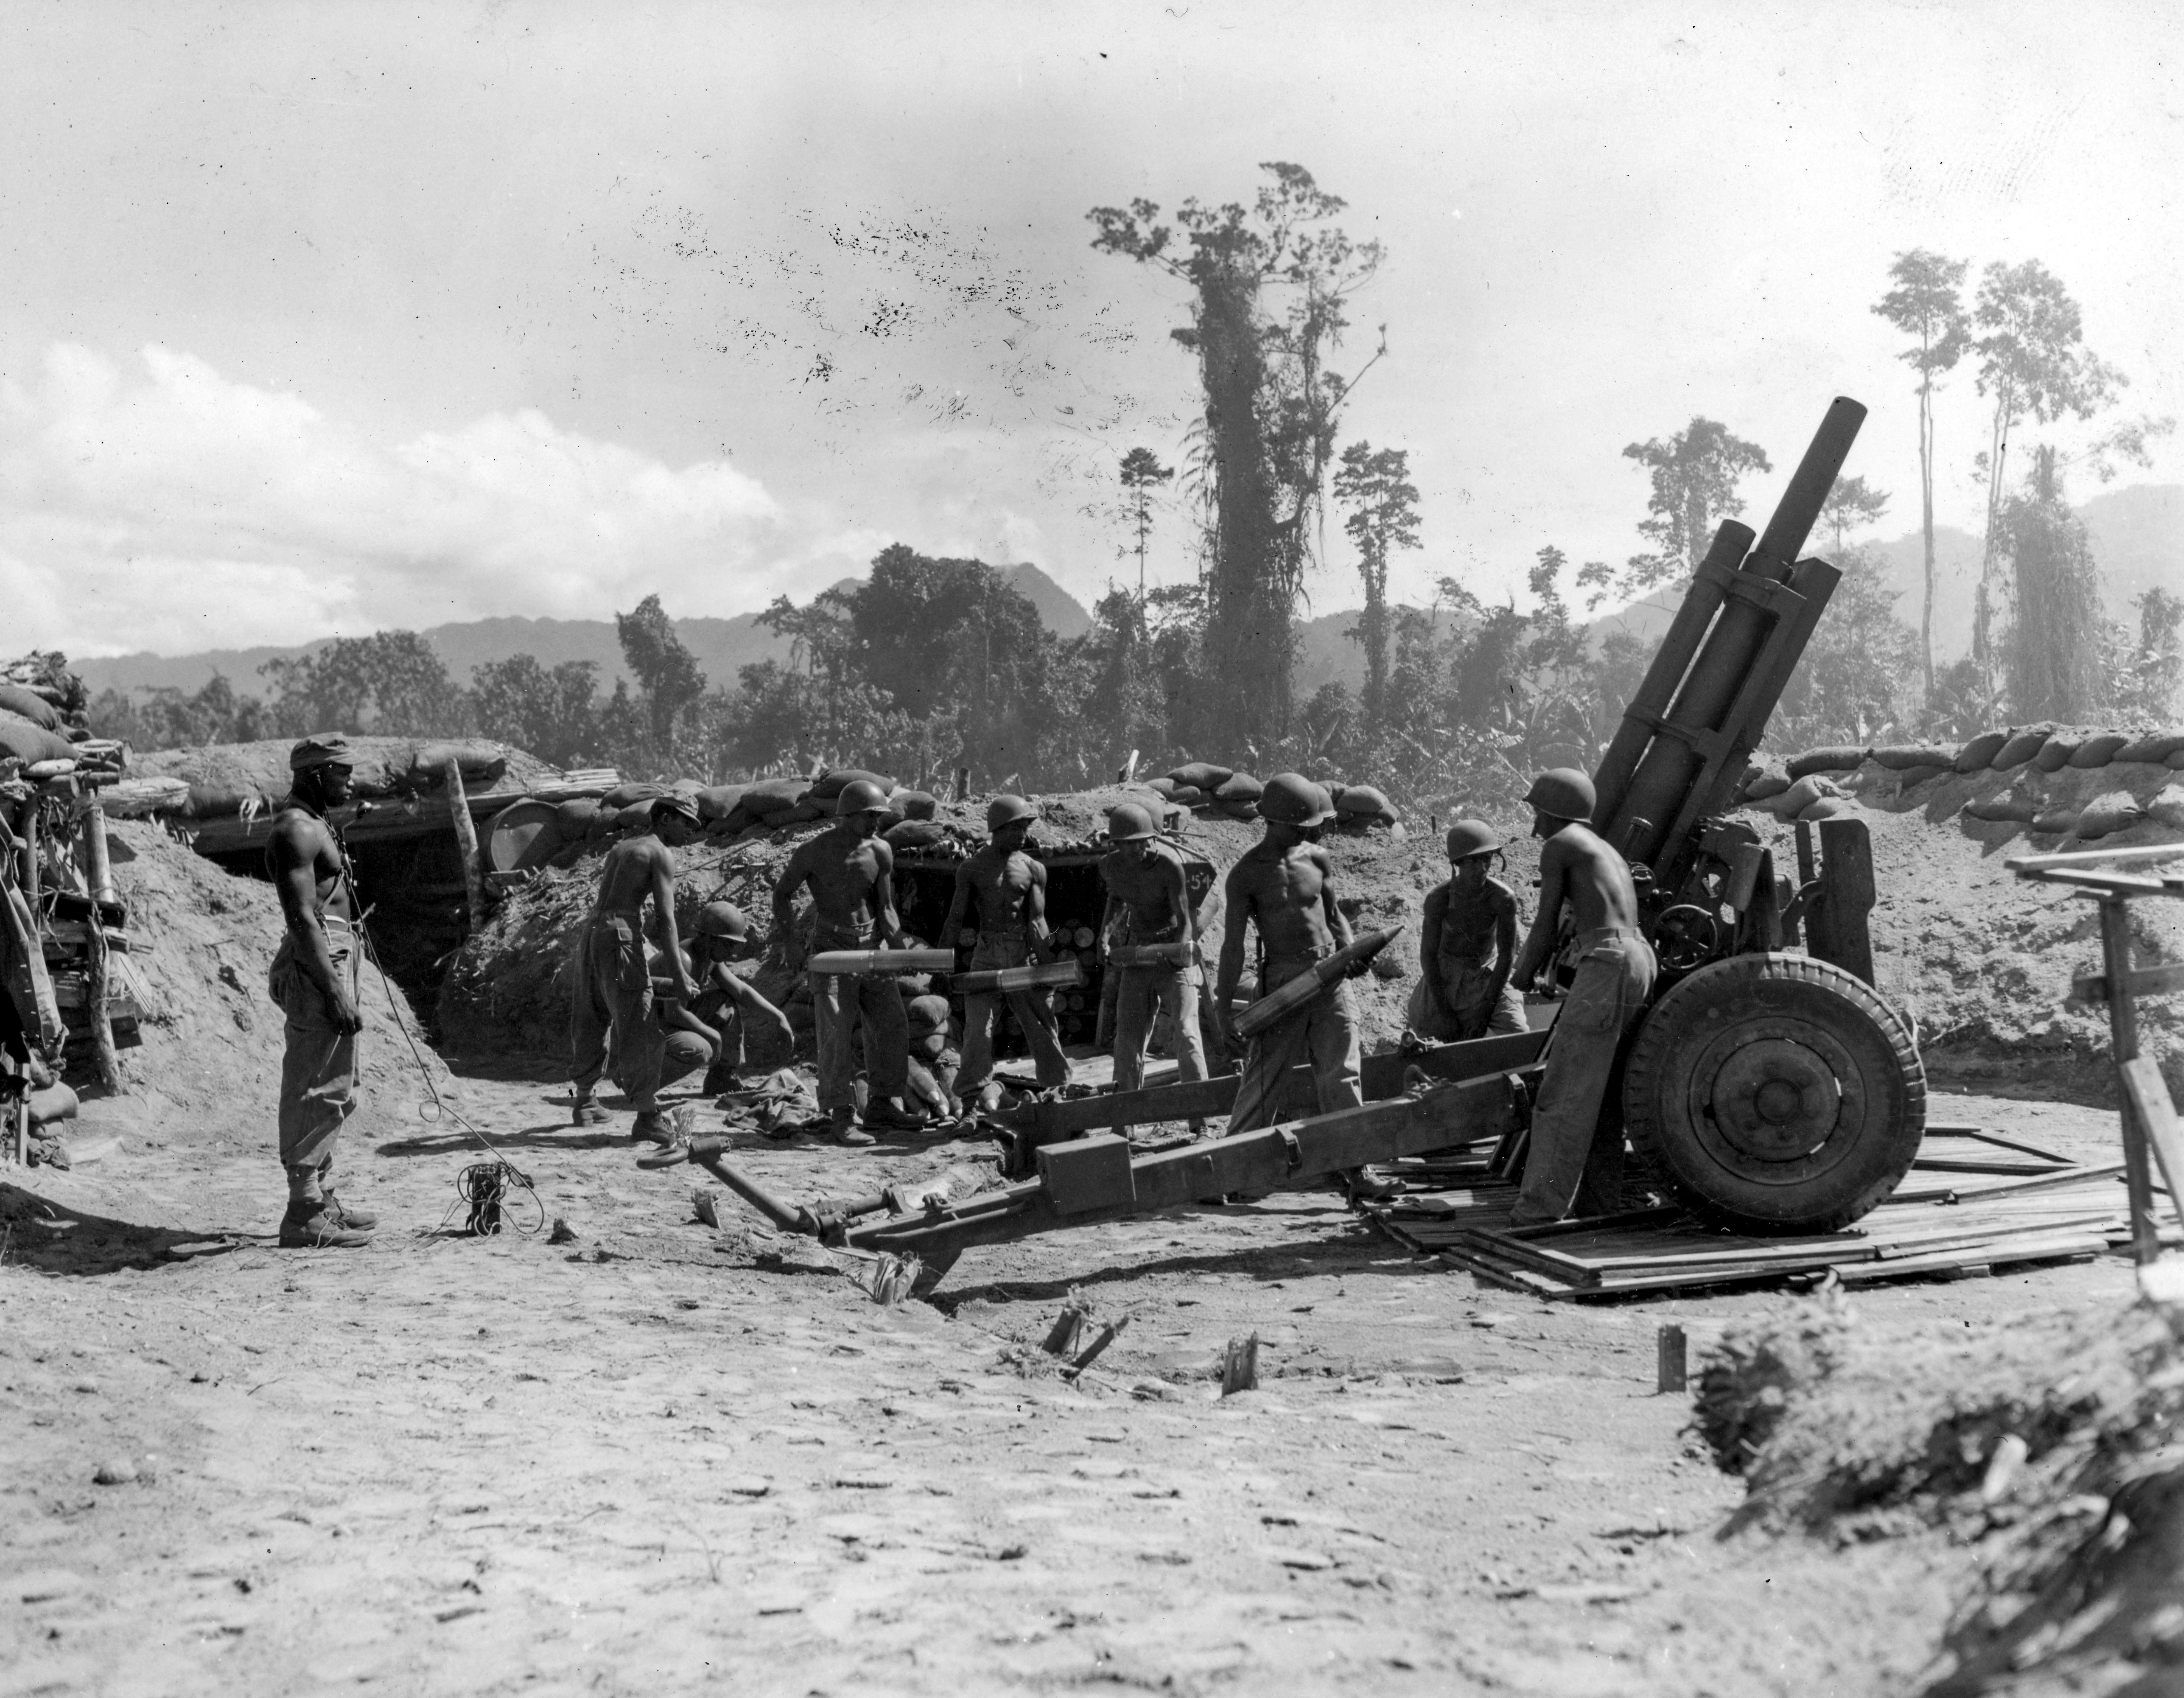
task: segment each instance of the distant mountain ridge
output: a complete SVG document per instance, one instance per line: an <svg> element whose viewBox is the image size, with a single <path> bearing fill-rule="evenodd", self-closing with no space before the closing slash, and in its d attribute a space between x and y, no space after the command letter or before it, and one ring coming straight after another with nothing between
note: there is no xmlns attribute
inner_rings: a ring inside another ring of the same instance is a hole
<svg viewBox="0 0 2184 1698"><path fill-rule="evenodd" d="M467 686L476 666L527 652L548 666L588 660L598 666L603 691L626 675L613 621L504 616L433 626L421 632L458 682ZM258 671L267 660L301 656L326 645L323 640L309 644L207 651L170 657L143 653L76 661L74 665L91 692L173 688L192 693L220 673L242 693L262 693L265 685ZM770 659L787 661L788 644L749 614L723 618L696 617L676 620L677 632L714 686L733 687L742 666ZM1048 628L1066 640L1089 631L1092 617L1068 593L1034 565L997 567L1005 581L1031 601Z"/></svg>

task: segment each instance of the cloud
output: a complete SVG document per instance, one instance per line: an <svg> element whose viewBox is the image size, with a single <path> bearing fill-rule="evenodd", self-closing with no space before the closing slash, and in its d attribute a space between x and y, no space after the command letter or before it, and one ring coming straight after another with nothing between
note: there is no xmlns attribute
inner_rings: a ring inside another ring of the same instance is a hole
<svg viewBox="0 0 2184 1698"><path fill-rule="evenodd" d="M850 571L870 555L867 534L831 530L823 514L789 511L753 478L720 459L674 469L632 449L562 430L536 409L496 415L390 446L373 442L300 398L230 381L198 358L152 344L127 373L98 352L64 343L50 348L33 383L0 381L0 593L12 610L10 642L95 653L245 646L504 614L599 618L656 589L678 614L738 611Z"/></svg>

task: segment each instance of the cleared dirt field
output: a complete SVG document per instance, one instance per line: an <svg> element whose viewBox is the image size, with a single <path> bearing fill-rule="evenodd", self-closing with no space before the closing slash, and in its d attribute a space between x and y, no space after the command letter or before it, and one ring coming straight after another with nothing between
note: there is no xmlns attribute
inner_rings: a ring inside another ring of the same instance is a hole
<svg viewBox="0 0 2184 1698"><path fill-rule="evenodd" d="M1658 1324L1710 1328L1786 1302L1768 1294L1580 1307L1510 1295L1405 1255L1321 1193L1172 1214L967 1254L931 1306L876 1306L824 1255L736 1222L718 1233L693 1218L691 1170L637 1171L620 1129L571 1130L554 1085L465 1079L465 1109L526 1168L577 1240L465 1239L443 1225L468 1150L383 1087L348 1138L349 1191L385 1216L372 1248L159 1260L164 1245L219 1230L270 1235L283 1200L264 1103L231 1119L95 1105L80 1143L119 1142L75 1173L11 1171L0 1191L0 1411L14 1437L0 1503L0 1692L948 1692L1123 1687L1183 1692L1872 1693L1903 1691L1932 1652L1970 1559L1933 1533L1838 1550L1800 1537L1719 1534L1742 1494L1685 1432L1689 1401L1653 1393ZM2130 1270L2114 1259L2031 1273L1860 1292L1861 1318L1914 1334L2055 1308L2128 1304ZM755 1169L793 1197L934 1171L981 1146L839 1150L800 1144L752 1149ZM1934 1110L2086 1156L2113 1150L2113 1116L2068 1105L1947 1097ZM1036 1347L1072 1285L1128 1328L1095 1369L1071 1385ZM1262 1389L1223 1400L1206 1374L1225 1339L1256 1329L1262 1339Z"/></svg>

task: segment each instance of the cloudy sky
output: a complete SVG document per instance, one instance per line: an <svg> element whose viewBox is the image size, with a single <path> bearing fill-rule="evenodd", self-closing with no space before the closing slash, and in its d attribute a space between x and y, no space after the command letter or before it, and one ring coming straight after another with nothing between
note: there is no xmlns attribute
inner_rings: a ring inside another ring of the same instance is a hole
<svg viewBox="0 0 2184 1698"><path fill-rule="evenodd" d="M1646 486L1619 449L1706 413L1766 446L1783 473L1835 392L1875 409L1852 468L1895 493L1903 529L1916 522L1915 426L1896 334L1869 312L1896 251L1921 245L1975 262L2042 259L2082 301L2090 343L2131 377L2131 410L2184 415L2169 331L2184 320L2184 25L2168 4L1344 3L543 5L101 4L0 7L0 621L5 646L177 652L504 614L603 617L656 589L677 614L733 614L822 587L889 543L1042 566L1088 603L1122 567L1105 504L1128 447L1179 459L1195 399L1178 285L1089 248L1089 208L1128 200L1249 199L1262 160L1302 163L1390 254L1337 365L1362 362L1384 321L1390 353L1357 390L1344 435L1408 448L1424 496L1425 548L1398 567L1396 592L1418 597L1442 572L1506 595L1541 543L1617 561L1633 550ZM1942 519L1975 525L1979 402L1966 372L1942 402ZM1354 604L1352 565L1333 527L1315 608ZM1179 515L1155 539L1156 578L1190 572ZM2184 449L2173 437L2137 481L2184 482Z"/></svg>

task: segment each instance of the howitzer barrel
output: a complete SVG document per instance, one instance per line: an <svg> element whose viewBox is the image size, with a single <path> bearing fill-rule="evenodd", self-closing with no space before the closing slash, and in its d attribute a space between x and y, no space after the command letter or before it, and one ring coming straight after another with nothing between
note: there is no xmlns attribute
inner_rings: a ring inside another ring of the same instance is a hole
<svg viewBox="0 0 2184 1698"><path fill-rule="evenodd" d="M953 952L943 949L830 950L812 955L805 963L810 971L827 976L866 976L880 974L946 971L956 964Z"/></svg>
<svg viewBox="0 0 2184 1698"><path fill-rule="evenodd" d="M1816 433L1758 545L1732 575L1724 556L1739 541L1725 525L1687 598L1686 610L1699 608L1687 624L1680 617L1670 634L1688 646L1705 617L1719 610L1664 714L1652 704L1681 663L1666 643L1602 765L1602 791L1596 817L1610 841L1633 863L1648 864L1675 855L1671 833L1713 752L1717 773L1724 763L1709 742L1752 748L1788 679L1788 665L1770 668L1769 689L1747 688L1771 634L1802 598L1786 599L1766 586L1791 587L1796 553L1806 542L1867 411L1857 401L1838 397ZM1645 749L1633 767L1618 767L1633 747Z"/></svg>
<svg viewBox="0 0 2184 1698"><path fill-rule="evenodd" d="M1254 1001L1234 1020L1234 1029L1237 1036L1250 1039L1320 995L1340 978L1360 969L1398 935L1393 929L1369 933Z"/></svg>

